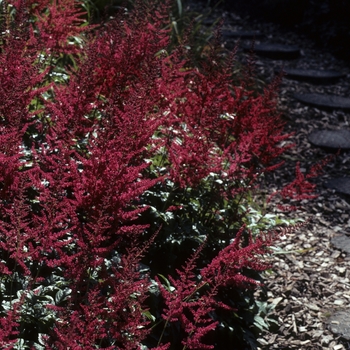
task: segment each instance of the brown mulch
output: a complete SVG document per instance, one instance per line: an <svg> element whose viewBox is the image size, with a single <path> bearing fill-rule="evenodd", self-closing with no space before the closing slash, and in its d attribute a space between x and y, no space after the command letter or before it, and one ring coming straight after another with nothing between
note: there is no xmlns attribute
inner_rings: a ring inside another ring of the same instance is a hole
<svg viewBox="0 0 350 350"><path fill-rule="evenodd" d="M332 323L337 324L331 317L341 311L347 311L350 299L350 255L332 244L332 238L339 235L350 235L350 199L340 195L324 186L327 180L336 177L350 176L350 150L335 155L323 168L323 174L313 181L316 185L317 199L302 201L302 208L296 212L278 215L310 222L299 230L282 237L270 259L273 268L266 277L266 291L257 291L257 298L275 304L275 308L268 317L278 321L278 326L273 326L258 339L260 349L303 349L307 350L328 349L336 350L350 349L350 334L339 336L330 330ZM312 165L323 161L330 153L325 150L312 146L308 140L308 135L311 131L321 129L339 129L350 130L350 112L338 110L326 111L304 105L292 98L294 93L314 93L350 96L350 71L348 63L334 58L332 55L315 47L313 42L294 33L282 31L275 25L257 22L220 9L213 9L206 20L207 25L214 22L216 18L224 18L224 31L257 31L266 35L264 41L289 45L298 45L301 50L301 55L297 60L283 61L257 57L255 64L258 77L267 82L273 80L275 69L283 66L302 69L337 70L347 75L331 85L317 85L283 78L280 88L279 99L279 108L286 123L286 132L294 133L290 140L296 145L284 155L285 164L267 178L270 190L275 190L293 180L295 175L295 167L298 161L302 171L307 173ZM201 3L190 4L191 9L204 13L211 10ZM228 50L236 45L237 39L226 36L226 46ZM243 50L238 50L237 59L244 61L248 58ZM277 209L270 207L277 213Z"/></svg>

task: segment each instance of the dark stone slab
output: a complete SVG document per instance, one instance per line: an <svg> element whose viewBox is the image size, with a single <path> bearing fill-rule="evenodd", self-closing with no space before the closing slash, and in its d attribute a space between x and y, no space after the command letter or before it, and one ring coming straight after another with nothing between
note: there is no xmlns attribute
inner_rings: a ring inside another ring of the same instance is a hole
<svg viewBox="0 0 350 350"><path fill-rule="evenodd" d="M348 177L343 177L341 178L335 178L328 181L325 185L328 188L333 189L337 192L348 196L350 195L350 178Z"/></svg>
<svg viewBox="0 0 350 350"><path fill-rule="evenodd" d="M350 255L350 239L349 237L345 235L340 235L342 236L336 236L331 239L331 243L338 249Z"/></svg>
<svg viewBox="0 0 350 350"><path fill-rule="evenodd" d="M300 55L300 49L295 46L284 45L280 44L275 44L264 43L260 44L256 44L253 48L251 45L242 45L243 49L247 51L254 50L252 51L261 56L273 59L283 59L285 60L298 58Z"/></svg>
<svg viewBox="0 0 350 350"><path fill-rule="evenodd" d="M315 146L323 148L336 150L341 149L345 150L350 148L350 130L340 129L342 130L316 130L310 133L308 137L308 141Z"/></svg>
<svg viewBox="0 0 350 350"><path fill-rule="evenodd" d="M302 69L286 68L281 69L276 69L274 73L279 74L282 70L284 73L286 78L297 80L310 82L316 84L329 84L335 82L341 78L345 77L346 74L331 70L308 70Z"/></svg>
<svg viewBox="0 0 350 350"><path fill-rule="evenodd" d="M222 34L224 38L228 39L231 38L250 39L255 39L262 38L264 35L262 33L255 31L238 31L222 30Z"/></svg>
<svg viewBox="0 0 350 350"><path fill-rule="evenodd" d="M204 16L204 19L199 19L201 20L197 21L203 25L208 26L212 26L214 23L216 21L210 18L205 18Z"/></svg>
<svg viewBox="0 0 350 350"><path fill-rule="evenodd" d="M347 340L350 340L350 309L346 309L348 310L344 310L334 313L336 314L331 315L328 320L329 328L332 332Z"/></svg>
<svg viewBox="0 0 350 350"><path fill-rule="evenodd" d="M311 94L295 94L293 95L295 99L308 105L326 109L337 109L350 110L350 98L333 95Z"/></svg>

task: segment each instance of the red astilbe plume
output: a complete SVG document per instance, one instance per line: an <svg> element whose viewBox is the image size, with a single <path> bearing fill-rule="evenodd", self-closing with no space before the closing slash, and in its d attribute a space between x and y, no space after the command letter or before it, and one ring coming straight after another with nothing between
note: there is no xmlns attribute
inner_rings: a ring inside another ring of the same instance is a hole
<svg viewBox="0 0 350 350"><path fill-rule="evenodd" d="M221 250L217 256L205 267L201 270L201 274L205 282L217 288L232 286L240 288L245 288L251 286L257 286L258 282L251 278L245 276L242 271L247 268L256 271L264 271L269 266L261 262L261 257L266 251L266 247L271 244L272 240L270 236L265 236L258 237L253 240L251 233L248 232L249 236L248 243L243 245L243 236L245 229L244 225L237 234L233 242L225 248Z"/></svg>
<svg viewBox="0 0 350 350"><path fill-rule="evenodd" d="M44 11L40 11L42 6L35 9L33 14L35 17L34 32L40 46L44 49L47 54L70 54L77 53L80 51L79 47L71 42L74 37L81 37L81 33L87 30L87 28L82 26L82 24L87 21L83 18L86 13L82 11L82 7L77 7L78 3L74 0L52 0L47 3Z"/></svg>
<svg viewBox="0 0 350 350"><path fill-rule="evenodd" d="M3 61L8 62L8 69L4 66L1 77L6 88L17 81L15 73L17 73L20 92L15 89L4 90L4 98L8 97L8 103L2 106L1 124L4 130L1 159L1 243L2 257L1 268L3 273L25 275L31 283L38 283L57 270L72 286L71 309L75 321L88 312L87 306L79 308L79 303L93 302L99 287L90 287L90 271L99 271L96 278L107 278L102 265L116 248L121 255L130 255L129 260L136 255L127 249L138 244L147 225L132 224L147 208L138 206L138 196L160 180L143 178L143 173L148 164L143 160L151 137L160 122L151 114L158 99L158 90L153 98L148 98L149 86L155 86L144 71L141 86L131 71L118 83L125 91L124 96L118 96L118 90L102 91L98 86L99 74L110 76L106 66L100 60L93 66L92 61L96 56L88 57L86 61L98 78L89 83L90 71L79 70L68 85L50 86L52 99L40 99L43 106L39 116L32 120L26 108L38 92L32 93L32 84L36 85L34 62L22 52L27 45L24 39L18 46L10 46L12 62L4 61L9 57L2 55ZM114 276L119 276L115 282L110 276L106 283L112 290L109 302L105 297L106 307L121 311L127 296L133 300L133 294L144 294L148 285L136 274L135 263L115 268ZM141 296L139 304L130 305L125 322L125 336L135 335L130 344L137 344L145 333L137 328L143 324L143 318L137 319L133 308L140 310L139 305L143 300ZM26 144L22 144L26 130L34 121L37 135ZM156 51L149 53L145 36L141 41L146 58L150 55L157 68ZM88 328L91 320L86 317L72 332L77 332L78 340L82 334L80 329ZM124 56L110 56L114 65L126 63L127 50L123 50ZM116 314L101 313L101 323L105 324L118 318ZM121 338L116 321L112 337ZM148 35L154 35L157 43L158 32L151 26ZM21 146L25 161L21 169ZM150 75L154 82L160 77L154 73ZM117 296L125 289L124 300ZM119 74L113 76L117 87ZM129 278L130 286L123 285ZM142 67L142 57L137 58ZM119 272L119 268L123 269L125 276ZM135 76L139 72L135 64ZM2 53L8 54L6 46ZM102 305L100 300L94 306ZM90 339L91 347L94 340Z"/></svg>
<svg viewBox="0 0 350 350"><path fill-rule="evenodd" d="M188 125L181 130L181 127L177 130L170 130L169 135L172 139L169 149L169 159L171 162L170 177L182 188L190 187L198 185L205 177L212 172L219 172L221 168L221 157L216 151L215 145L207 139L206 135L199 136L201 132L198 130L192 130Z"/></svg>
<svg viewBox="0 0 350 350"><path fill-rule="evenodd" d="M104 98L112 95L115 102L121 110L135 98L140 99L146 96L148 100L154 100L153 108L149 110L147 114L162 107L160 103L162 99L157 87L162 79L160 68L162 59L162 54L169 42L169 30L163 29L169 22L166 6L153 2L145 3L139 0L131 13L125 14L119 13L120 20L115 20L106 24L106 28L97 35L91 46L91 50L96 52L96 67L93 78L98 79L98 85L102 87L100 93ZM136 91L140 96L133 95Z"/></svg>
<svg viewBox="0 0 350 350"><path fill-rule="evenodd" d="M78 53L81 49L73 41L77 39L82 40L81 34L92 26L82 26L87 21L84 17L86 14L76 0L42 0L36 1L10 0L5 3L12 5L18 11L25 11L27 18L27 23L21 20L21 26L26 25L31 34L30 40L27 42L31 45L35 45L37 49L49 55L70 54Z"/></svg>
<svg viewBox="0 0 350 350"><path fill-rule="evenodd" d="M289 135L283 133L283 124L276 110L275 92L276 88L276 84L272 84L261 96L254 97L251 92L246 92L244 82L242 87L233 87L234 91L233 100L231 100L231 108L232 112L228 115L229 119L223 121L226 126L226 141L222 145L224 153L226 166L225 172L229 178L243 180L246 185L245 188L249 189L264 172L274 169L278 165L274 164L276 159L286 150L288 146L282 146L281 142L287 139ZM234 186L232 194L237 190Z"/></svg>
<svg viewBox="0 0 350 350"><path fill-rule="evenodd" d="M19 333L18 328L19 325L18 321L20 317L20 313L18 311L20 305L13 305L11 310L7 311L6 316L0 316L0 345L2 349L7 350L13 349L13 346L16 341L16 337Z"/></svg>
<svg viewBox="0 0 350 350"><path fill-rule="evenodd" d="M213 345L206 344L205 340L209 333L215 330L218 324L213 318L213 312L218 309L232 311L232 307L220 301L217 297L219 292L227 288L254 288L259 285L258 281L244 275L244 269L251 269L255 271L264 271L269 265L261 262L261 255L266 253L266 249L276 237L276 233L259 237L253 240L250 234L248 244L243 245L243 233L246 228L242 227L233 242L225 248L205 267L200 270L200 278L193 272L197 269L196 262L204 246L200 247L181 270L177 270L178 278L168 277L172 287L166 288L157 280L162 295L165 301L166 307L162 316L165 321L163 334L171 323L178 323L183 333L182 345L187 349L214 349Z"/></svg>
<svg viewBox="0 0 350 350"><path fill-rule="evenodd" d="M140 208L133 204L141 193L159 181L158 179L150 180L141 176L147 165L142 156L155 127L153 121L143 120L143 105L138 99L132 106L126 106L123 112L113 106L113 101L105 101L105 114L102 120L92 120L90 131L87 124L84 146L80 150L76 142L77 136L82 137L81 128L77 129L75 135L66 132L68 122L74 127L79 123L72 122L71 117L83 118L82 113L72 114L70 110L62 109L57 107L68 105L64 95L58 95L62 101L55 108L49 103L53 125L47 127L46 139L48 145L35 155L42 170L42 178L49 182L48 191L42 193L41 200L45 203L50 203L49 210L55 202L56 217L67 215L65 221L61 223L61 234L65 230L78 249L69 260L60 246L56 242L59 258L47 263L51 266L66 266L66 278L75 281L73 292L82 291L86 282L88 270L97 268L116 247L120 252L131 244L136 244L138 238L147 226L130 224L147 208ZM43 212L51 218L51 213L44 208ZM135 139L135 135L143 136ZM132 123L133 130L129 129Z"/></svg>
<svg viewBox="0 0 350 350"><path fill-rule="evenodd" d="M296 177L294 181L288 185L283 188L280 193L283 199L289 198L290 199L299 201L305 199L311 199L317 197L314 195L309 194L313 193L316 185L311 183L307 181L308 176L306 176L301 172L300 167L299 161L296 166Z"/></svg>
<svg viewBox="0 0 350 350"><path fill-rule="evenodd" d="M14 27L9 30L2 25L2 43L0 57L0 92L1 96L0 115L1 136L0 149L3 153L5 148L8 154L8 148L15 143L20 143L21 139L29 126L33 123L34 112L32 114L28 108L31 101L47 89L47 88L38 89L37 86L42 80L44 73L40 73L41 65L34 65L37 53L36 49L27 47L28 34L23 22L29 19L21 12L25 11L21 8L14 20Z"/></svg>
<svg viewBox="0 0 350 350"><path fill-rule="evenodd" d="M232 65L229 61L223 62L219 56L215 56L197 69L189 68L190 62L182 57L190 55L184 50L180 50L164 61L162 75L170 77L161 83L165 98L169 103L168 128L161 129L166 142L165 146L168 150L170 163L174 167L170 170L172 178L183 186L187 183L191 185L197 184L211 172L217 173L221 171L225 172L227 178L234 184L240 179L247 183L254 182L264 171L271 170L277 166L273 161L286 150L287 146L282 146L281 142L287 139L289 135L283 133L283 124L276 110L276 98L275 93L278 81L274 82L265 92L262 96L254 97L252 92L247 91L244 80L239 88L232 86ZM220 71L216 64L220 61Z"/></svg>
<svg viewBox="0 0 350 350"><path fill-rule="evenodd" d="M299 161L296 166L295 173L296 175L295 180L285 186L279 191L272 193L268 199L270 202L274 196L280 195L283 201L289 200L293 203L298 203L304 200L313 199L318 196L314 194L315 192L316 184L311 183L308 179L314 178L320 174L323 168L333 157L328 157L318 164L312 166L308 174L302 174ZM301 205L286 205L278 204L278 209L285 211L290 211L299 209Z"/></svg>
<svg viewBox="0 0 350 350"><path fill-rule="evenodd" d="M36 48L28 48L27 43L29 36L26 24L28 18L25 13L25 9L21 6L16 14L13 21L14 26L9 29L2 27L2 44L0 56L0 93L1 97L0 112L0 229L0 244L7 257L12 263L17 264L28 274L29 272L24 263L28 256L23 249L31 239L35 239L35 233L30 228L30 222L32 215L28 195L32 189L31 177L34 175L30 172L23 172L29 165L31 158L28 147L31 143L28 130L35 128L38 111L34 110L30 107L31 102L48 89L46 88L37 88L46 72L39 73L42 68L39 64L35 65L37 54ZM1 271L8 274L15 272L1 261Z"/></svg>
<svg viewBox="0 0 350 350"><path fill-rule="evenodd" d="M95 349L97 344L106 349L122 349L131 350L136 348L149 332L146 326L150 323L144 315L145 310L143 306L149 286L148 280L139 273L138 258L140 252L136 249L120 260L111 270L100 275L101 282L95 283L86 291L86 296L82 302L69 305L69 308L57 308L60 321L55 328L53 333L47 340L47 345L52 346L56 349L76 348Z"/></svg>
<svg viewBox="0 0 350 350"><path fill-rule="evenodd" d="M180 50L164 60L162 70L162 76L168 76L169 78L160 82L164 97L169 105L167 113L167 119L163 125L161 131L165 149L168 155L170 165L169 172L172 179L183 188L187 186L196 186L211 172L217 172L221 169L222 163L221 155L216 143L208 133L205 125L205 121L209 112L207 105L216 109L215 113L220 113L220 104L217 103L216 96L221 91L213 89L211 94L208 99L199 91L195 91L197 82L200 87L207 85L207 78L196 69L188 68L189 62L182 57L188 55L185 50ZM210 126L215 130L215 124Z"/></svg>
<svg viewBox="0 0 350 350"><path fill-rule="evenodd" d="M103 53L111 53L110 60L93 62L96 56L90 46L87 50L86 65L95 70L78 70L65 88L60 86L54 90L55 100L45 102L50 120L43 122L45 141L40 150L33 151L35 161L41 168L38 179L46 182L46 186L40 186L40 201L43 207L36 221L49 238L40 244L55 256L43 260L51 268L63 267L65 279L72 281L71 314L62 314L62 318L69 323L75 321L77 327L71 329L69 339L73 339L75 333L78 343L84 334L83 330L90 329L91 317L78 318L83 314L100 315L98 327L108 326L110 343L117 338L125 348L133 348L146 333L137 327L143 324L142 313L138 319L133 310L137 305L130 307L126 315L124 336L120 334L121 323L117 323L119 315L125 307L124 301L136 294L144 294L148 284L141 279L138 283L136 270L130 271L131 265L116 267L112 278L107 277L103 265L115 249L121 256L128 255L131 259L134 254L126 249L138 244L147 225L132 224L148 207L137 207L137 201L140 194L162 179L143 179L143 174L148 165L144 160L150 140L161 120L162 113L150 113L158 100L158 95L147 94L155 84L145 73L142 82L148 88L144 89L135 81L131 72L125 75L125 80L118 82L119 74L113 76L116 88L120 84L128 89L120 97L118 89L104 90L99 88L97 84L100 74L107 74L111 62L117 66L125 61L125 57L118 56L109 51ZM95 295L100 287L92 288L89 274L93 271L97 273L96 279L105 279L105 285L112 289L108 306L116 312L111 314L97 310L107 302L107 298L99 300ZM57 330L62 345L69 341L64 337L65 328L58 323ZM96 338L84 341L84 347L93 346ZM117 32L110 30L111 38L116 39ZM130 346L126 340L131 334L135 337L130 338ZM155 82L159 76L150 74ZM66 245L73 246L72 251L67 250ZM153 66L157 67L157 60L153 60ZM92 306L77 307L86 303ZM120 275L120 268L126 275ZM96 299L97 304L91 302Z"/></svg>
<svg viewBox="0 0 350 350"><path fill-rule="evenodd" d="M178 323L182 331L185 335L182 339L172 339L172 344L177 344L180 340L184 348L193 349L213 349L213 346L203 343L203 338L216 328L218 321L213 321L209 314L220 304L214 299L216 292L215 288L212 290L208 290L206 281L198 280L194 272L196 268L196 262L204 245L202 245L185 264L182 269L176 271L179 277L176 279L169 275L169 280L173 286L166 288L163 286L158 278L156 278L162 295L165 301L166 307L163 311L162 317L165 321L164 328L159 340L158 345L162 342L163 333L167 331L167 327L173 323Z"/></svg>

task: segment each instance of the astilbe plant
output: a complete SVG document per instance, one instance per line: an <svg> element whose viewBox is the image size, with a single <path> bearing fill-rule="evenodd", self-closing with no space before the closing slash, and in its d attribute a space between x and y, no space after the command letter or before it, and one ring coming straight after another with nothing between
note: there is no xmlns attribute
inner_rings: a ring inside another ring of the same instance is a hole
<svg viewBox="0 0 350 350"><path fill-rule="evenodd" d="M214 46L202 65L194 67L188 42L169 53L169 5L139 1L132 11L121 12L99 29L82 24L82 5L73 1L44 1L4 3L1 17L0 88L0 273L1 322L0 343L2 348L93 349L179 348L204 349L219 348L217 328L225 324L244 338L244 323L239 313L251 302L251 290L258 285L259 272L267 267L260 259L279 234L253 236L244 225L248 213L244 208L252 191L258 188L260 175L277 167L275 160L285 149L280 143L287 138L275 106L275 84L267 89L264 95L256 96L242 82L240 86L232 85L232 62L221 57ZM236 347L243 347L247 339L243 339Z"/></svg>

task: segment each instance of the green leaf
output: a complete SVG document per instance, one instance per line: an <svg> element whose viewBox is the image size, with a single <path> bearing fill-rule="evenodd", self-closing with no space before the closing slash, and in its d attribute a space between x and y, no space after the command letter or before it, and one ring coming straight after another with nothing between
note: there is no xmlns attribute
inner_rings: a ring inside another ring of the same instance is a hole
<svg viewBox="0 0 350 350"><path fill-rule="evenodd" d="M158 274L158 275L165 283L164 287L171 293L174 289L175 291L175 288L171 286L171 285L169 281L166 277L161 274Z"/></svg>
<svg viewBox="0 0 350 350"><path fill-rule="evenodd" d="M257 315L254 318L254 325L260 329L260 330L264 330L264 329L268 330L269 326L268 325L264 320L263 318Z"/></svg>
<svg viewBox="0 0 350 350"><path fill-rule="evenodd" d="M63 290L58 290L58 291L55 296L55 303L58 304L62 301L63 295L63 293L64 295Z"/></svg>
<svg viewBox="0 0 350 350"><path fill-rule="evenodd" d="M153 322L156 320L155 316L153 316L147 309L146 311L142 311L142 314L148 319Z"/></svg>
<svg viewBox="0 0 350 350"><path fill-rule="evenodd" d="M182 4L181 0L177 0L178 11L180 18L182 15Z"/></svg>

